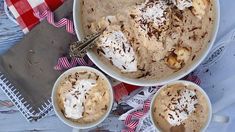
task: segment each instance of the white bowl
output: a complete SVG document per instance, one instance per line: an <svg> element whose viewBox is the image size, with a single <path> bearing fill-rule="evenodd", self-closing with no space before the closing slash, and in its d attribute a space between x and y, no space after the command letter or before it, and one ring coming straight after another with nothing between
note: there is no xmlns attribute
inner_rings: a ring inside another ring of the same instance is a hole
<svg viewBox="0 0 235 132"><path fill-rule="evenodd" d="M200 55L194 60L190 66L185 67L169 76L157 80L155 79L135 79L124 76L122 74L115 71L108 65L102 62L99 58L94 52L90 51L87 53L88 57L92 60L94 64L100 68L103 71L110 76L118 80L129 84L141 86L148 86L163 85L169 82L181 79L182 78L191 72L205 59L212 47L215 41L219 26L220 15L220 11L219 0L214 0L216 17L215 15L215 18L214 29L210 43L204 48ZM82 18L80 9L80 4L81 0L74 0L73 11L73 16L75 29L77 36L79 40L85 37L83 33L84 33L81 21L80 21Z"/></svg>
<svg viewBox="0 0 235 132"><path fill-rule="evenodd" d="M56 114L59 118L62 121L66 124L74 128L79 129L87 129L96 126L105 120L108 116L112 108L113 102L113 90L111 84L105 75L101 72L93 68L84 66L79 66L81 67L75 67L68 70L61 75L56 81L53 87L52 94L51 96L52 100L53 108ZM72 121L66 118L65 117L61 111L61 109L59 107L56 99L57 95L58 86L64 78L71 74L76 72L80 72L81 71L90 71L95 73L102 77L108 84L108 88L110 92L110 103L107 111L103 117L97 121L92 123L86 124L79 124Z"/></svg>

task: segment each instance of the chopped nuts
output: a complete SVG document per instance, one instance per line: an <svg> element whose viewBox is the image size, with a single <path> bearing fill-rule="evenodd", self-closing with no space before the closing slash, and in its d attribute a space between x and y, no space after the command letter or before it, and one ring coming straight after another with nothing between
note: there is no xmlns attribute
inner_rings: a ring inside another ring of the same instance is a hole
<svg viewBox="0 0 235 132"><path fill-rule="evenodd" d="M191 55L191 49L189 49L185 47L178 47L170 53L170 55L165 58L165 62L169 67L173 69L177 69L177 70L182 68L183 66L190 57Z"/></svg>
<svg viewBox="0 0 235 132"><path fill-rule="evenodd" d="M186 62L189 58L191 55L191 49L189 49L185 47L178 47L174 52L177 56L177 60L178 60Z"/></svg>
<svg viewBox="0 0 235 132"><path fill-rule="evenodd" d="M171 68L174 69L180 69L181 67L181 62L178 62L177 60L177 56L173 53L171 54L167 57L165 59L166 64Z"/></svg>
<svg viewBox="0 0 235 132"><path fill-rule="evenodd" d="M206 8L207 9L209 5L209 1L207 0L193 0L193 8L191 8L192 13L197 17L200 19L202 19L206 12Z"/></svg>

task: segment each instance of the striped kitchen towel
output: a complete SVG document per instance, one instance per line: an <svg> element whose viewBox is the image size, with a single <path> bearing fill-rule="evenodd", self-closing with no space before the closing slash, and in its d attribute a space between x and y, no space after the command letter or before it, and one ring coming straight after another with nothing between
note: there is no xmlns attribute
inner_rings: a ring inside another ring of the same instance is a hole
<svg viewBox="0 0 235 132"><path fill-rule="evenodd" d="M54 11L56 9L61 5L63 4L64 0L5 0L6 3L9 9L15 18L22 29L24 33L27 33L35 26L40 22L40 18L39 18L35 16L35 12L39 11L42 12L46 10Z"/></svg>

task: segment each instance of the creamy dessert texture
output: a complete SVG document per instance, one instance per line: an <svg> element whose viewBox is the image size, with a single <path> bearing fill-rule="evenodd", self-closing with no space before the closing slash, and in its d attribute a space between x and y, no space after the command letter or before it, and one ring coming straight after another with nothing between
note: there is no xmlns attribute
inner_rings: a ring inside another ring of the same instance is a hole
<svg viewBox="0 0 235 132"><path fill-rule="evenodd" d="M111 65L115 71L120 72L124 75L133 78L153 78L157 79L168 76L191 64L199 55L204 48L206 48L213 32L215 15L214 2L207 0L145 0L101 0L82 0L82 8L83 24L86 35L105 29L104 33L100 37L94 50L103 62Z"/></svg>
<svg viewBox="0 0 235 132"><path fill-rule="evenodd" d="M206 99L202 93L192 86L190 85L187 86L183 84L174 84L176 85L171 85L161 91L159 95L155 98L155 100L152 113L153 115L154 122L162 131L167 132L201 132L204 127L208 119L209 115L208 116L209 108Z"/></svg>
<svg viewBox="0 0 235 132"><path fill-rule="evenodd" d="M84 71L85 72L79 72L72 74L67 77L60 83L57 94L57 100L60 108L65 117L75 122L82 124L91 123L96 121L103 117L106 112L107 114L108 106L109 108L110 95L107 82L105 82L103 78L102 78L98 75L96 73Z"/></svg>

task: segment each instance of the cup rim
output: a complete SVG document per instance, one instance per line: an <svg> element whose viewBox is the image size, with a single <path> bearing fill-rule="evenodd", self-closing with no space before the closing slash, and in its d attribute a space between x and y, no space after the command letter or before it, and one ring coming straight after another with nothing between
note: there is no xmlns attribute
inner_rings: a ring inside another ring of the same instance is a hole
<svg viewBox="0 0 235 132"><path fill-rule="evenodd" d="M112 106L114 101L112 85L111 84L107 77L101 72L98 70L94 68L86 66L79 66L70 69L66 71L59 76L54 84L51 96L52 100L53 110L54 108L55 113L60 120L67 125L73 128L80 129L86 129L94 127L98 125L104 121L108 116L110 113L112 109ZM108 84L108 88L110 93L110 101L108 109L106 113L98 120L93 123L85 124L79 124L72 121L66 118L60 110L57 103L56 98L57 94L58 86L62 79L69 74L74 72L75 71L85 71L83 70L87 71L91 71L96 73L102 77Z"/></svg>
<svg viewBox="0 0 235 132"><path fill-rule="evenodd" d="M203 94L203 95L206 99L209 109L208 115L208 119L203 128L201 131L204 131L202 132L206 131L206 130L208 127L212 119L212 105L210 100L207 94L206 93L200 86L193 82L184 80L179 80L177 81L171 82L160 87L160 88L154 95L151 101L150 108L150 117L151 121L153 124L156 130L160 131L160 130L154 122L153 115L152 116L153 107L156 97L158 96L161 91L169 86L176 84L180 84L191 85Z"/></svg>

